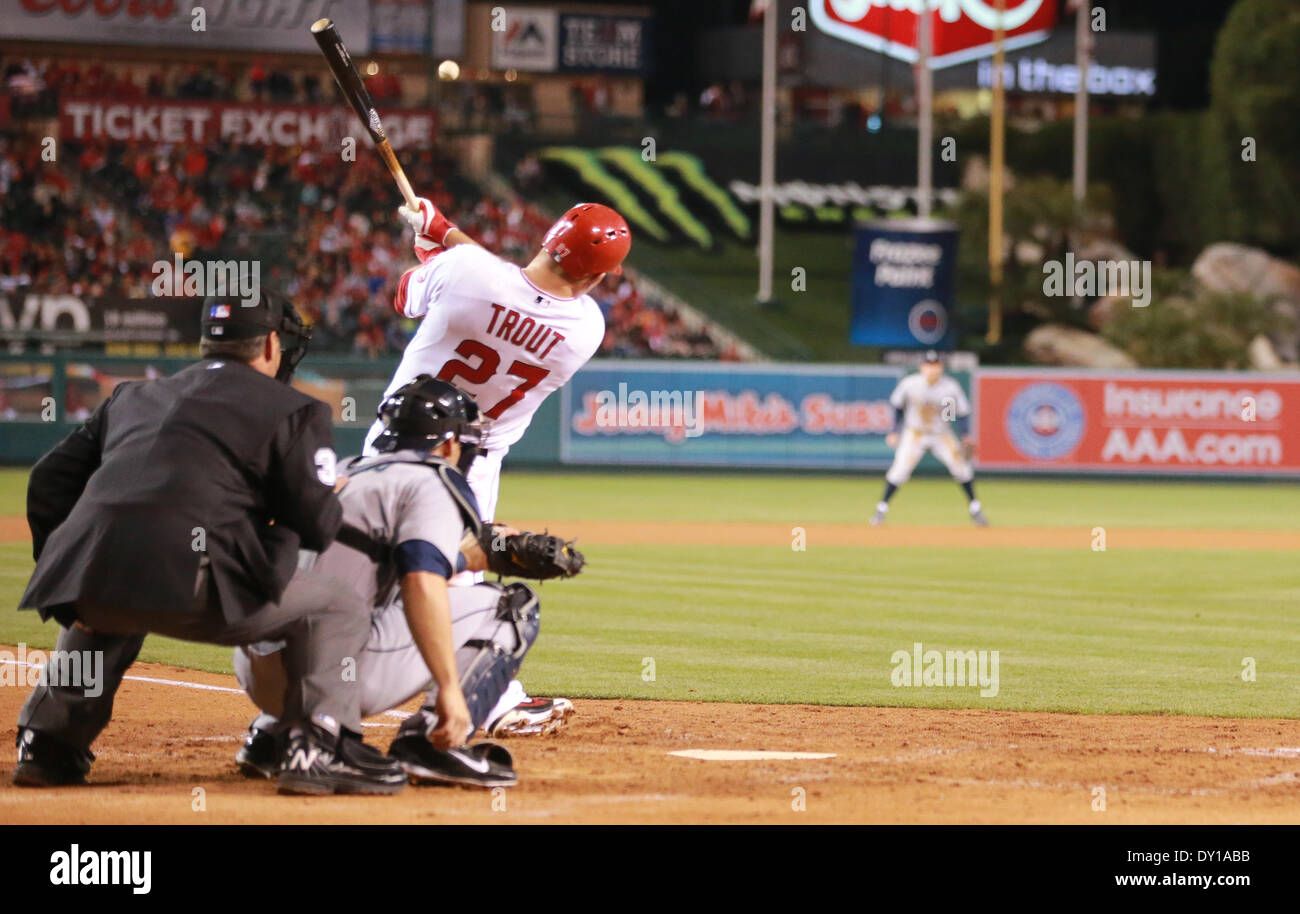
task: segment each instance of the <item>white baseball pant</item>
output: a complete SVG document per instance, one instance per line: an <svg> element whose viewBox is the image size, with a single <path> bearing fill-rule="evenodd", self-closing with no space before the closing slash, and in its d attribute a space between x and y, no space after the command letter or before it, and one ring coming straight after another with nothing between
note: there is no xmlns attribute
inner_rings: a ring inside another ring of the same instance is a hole
<svg viewBox="0 0 1300 914"><path fill-rule="evenodd" d="M370 635L357 663L355 673L360 684L362 717L367 717L398 707L422 692L427 692L426 704L432 704L437 694L430 673L411 635L400 599L372 613ZM479 651L479 647L466 647L469 641L489 640L508 652L519 648L517 631L513 625L497 618L496 612L502 591L497 585L485 584L449 589L453 641L456 647L458 673L462 674ZM284 669L278 653L262 653L255 647L235 649L234 664L237 681L264 714L257 725L266 727L280 712L286 683ZM495 719L490 713L485 725Z"/></svg>
<svg viewBox="0 0 1300 914"><path fill-rule="evenodd" d="M901 486L908 480L926 451L933 453L947 468L955 480L961 483L971 482L974 475L973 467L964 457L960 443L951 431L945 430L937 433L925 432L919 429L904 429L900 436L900 440L892 463L885 475L886 480L894 486Z"/></svg>

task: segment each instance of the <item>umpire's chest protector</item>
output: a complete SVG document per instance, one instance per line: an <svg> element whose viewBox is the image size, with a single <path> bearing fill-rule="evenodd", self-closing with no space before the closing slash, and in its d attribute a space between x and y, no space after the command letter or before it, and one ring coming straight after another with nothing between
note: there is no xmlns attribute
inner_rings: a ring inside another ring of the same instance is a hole
<svg viewBox="0 0 1300 914"><path fill-rule="evenodd" d="M341 511L333 494L332 419L327 406L242 364L206 360L167 378L119 385L96 426L100 458L66 519L50 532L21 605L40 609L80 600L143 611L195 613L196 576L203 556L210 558L212 579L225 617L234 620L279 597L295 568L298 547L323 548L338 530ZM58 474L42 473L36 465L28 503L44 495L34 487L61 485ZM42 463L58 458L59 446Z"/></svg>

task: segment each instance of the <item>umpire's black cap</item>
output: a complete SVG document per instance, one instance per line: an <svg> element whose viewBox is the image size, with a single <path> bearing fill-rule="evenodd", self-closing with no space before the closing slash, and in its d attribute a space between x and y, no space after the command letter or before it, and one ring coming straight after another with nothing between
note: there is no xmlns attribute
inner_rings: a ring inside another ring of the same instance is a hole
<svg viewBox="0 0 1300 914"><path fill-rule="evenodd" d="M298 364L306 353L311 336L311 329L307 327L289 299L281 293L268 289L262 289L256 303L247 306L238 296L209 296L204 300L201 321L201 337L206 340L220 341L245 339L265 335L274 330L279 334L282 353L281 367L276 378L287 382Z"/></svg>

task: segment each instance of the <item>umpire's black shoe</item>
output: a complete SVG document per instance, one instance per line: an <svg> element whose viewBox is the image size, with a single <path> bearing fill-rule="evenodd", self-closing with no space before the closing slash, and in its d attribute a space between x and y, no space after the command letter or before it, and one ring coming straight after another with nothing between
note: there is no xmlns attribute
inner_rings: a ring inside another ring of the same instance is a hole
<svg viewBox="0 0 1300 914"><path fill-rule="evenodd" d="M95 756L88 751L75 749L49 736L28 728L20 728L16 739L18 759L12 775L12 782L18 786L52 787L86 785L86 775Z"/></svg>
<svg viewBox="0 0 1300 914"><path fill-rule="evenodd" d="M422 734L407 734L396 738L389 748L389 756L399 761L413 784L455 785L487 788L513 786L518 782L511 755L504 746L487 741L450 750L438 750Z"/></svg>
<svg viewBox="0 0 1300 914"><path fill-rule="evenodd" d="M336 737L321 728L313 726L291 729L278 777L278 792L286 794L325 795L330 794L394 794L406 786L406 774L398 764L362 742L359 737L350 736Z"/></svg>
<svg viewBox="0 0 1300 914"><path fill-rule="evenodd" d="M274 779L278 775L283 754L284 742L274 731L250 727L248 735L236 755L235 760L239 770L245 777L255 779Z"/></svg>

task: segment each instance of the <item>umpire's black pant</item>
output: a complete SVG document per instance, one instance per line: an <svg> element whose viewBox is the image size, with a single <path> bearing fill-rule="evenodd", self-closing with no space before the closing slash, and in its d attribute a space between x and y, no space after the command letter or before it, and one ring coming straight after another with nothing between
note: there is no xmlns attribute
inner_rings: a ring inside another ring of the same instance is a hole
<svg viewBox="0 0 1300 914"><path fill-rule="evenodd" d="M52 655L44 684L37 686L20 712L18 727L34 729L70 747L86 751L110 721L115 694L127 670L135 660L147 634L154 633L190 641L235 646L278 638L288 642L283 654L288 681L284 720L289 724L313 720L332 730L342 727L361 732L360 691L354 676L343 676L348 658L355 664L366 644L371 614L349 585L330 579L297 580L279 604L268 603L243 619L232 623L222 613L204 563L197 583L194 613L157 613L77 603L77 618L89 631L77 626L62 629L57 644L58 654ZM57 666L72 652L103 651L102 683L95 683L95 696L88 696L86 685L70 685Z"/></svg>

